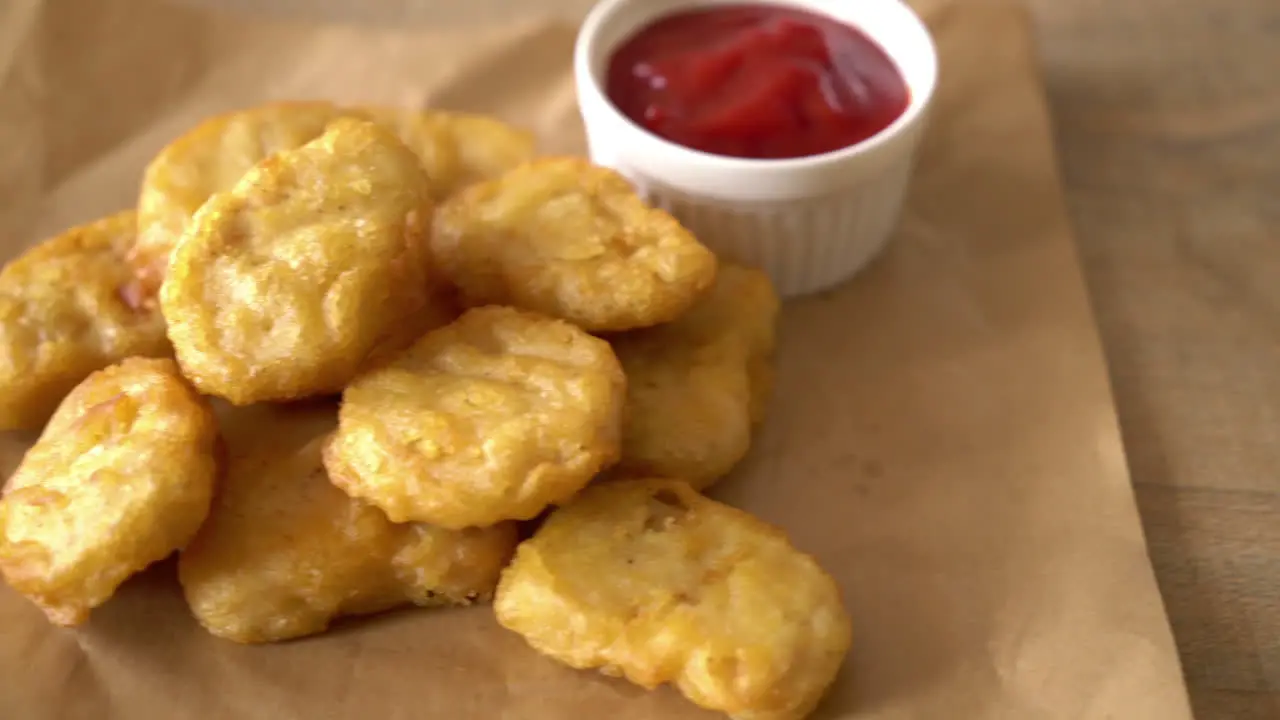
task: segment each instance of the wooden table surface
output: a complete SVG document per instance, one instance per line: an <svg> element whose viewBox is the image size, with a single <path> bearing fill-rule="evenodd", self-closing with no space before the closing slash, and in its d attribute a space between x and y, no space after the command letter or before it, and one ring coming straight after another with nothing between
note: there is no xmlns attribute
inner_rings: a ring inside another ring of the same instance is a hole
<svg viewBox="0 0 1280 720"><path fill-rule="evenodd" d="M1118 409L1153 561L1180 649L1197 717L1201 720L1277 720L1280 716L1280 0L1031 0L1056 127L1061 164L1085 270L1110 364Z"/></svg>

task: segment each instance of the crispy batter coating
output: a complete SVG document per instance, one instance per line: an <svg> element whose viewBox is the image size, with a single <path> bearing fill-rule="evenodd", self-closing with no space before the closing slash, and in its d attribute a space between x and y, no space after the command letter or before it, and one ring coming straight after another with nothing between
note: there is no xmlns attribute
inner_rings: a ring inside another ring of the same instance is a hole
<svg viewBox="0 0 1280 720"><path fill-rule="evenodd" d="M381 511L346 496L329 482L320 458L323 441L336 425L336 407L275 413L228 440L230 459L222 488L207 522L179 560L179 578L192 611L201 624L216 636L242 643L274 642L322 632L338 617L369 614L404 605L431 606L462 605L488 600L517 540L515 524L506 523L486 528L454 531L423 524L392 524Z"/></svg>
<svg viewBox="0 0 1280 720"><path fill-rule="evenodd" d="M799 720L813 710L837 674L851 642L850 623L835 582L811 557L794 548L782 532L745 513L702 496L680 481L651 480L593 485L551 516L533 538L519 545L514 561L503 573L494 601L498 623L522 635L535 649L577 669L596 668L649 688L670 682L697 705L725 712L736 720Z"/></svg>
<svg viewBox="0 0 1280 720"><path fill-rule="evenodd" d="M363 368L409 345L439 313L432 311L426 248L432 209L426 178L416 157L388 130L372 122L344 118L334 121L321 137L295 150L282 151L258 164L229 192L216 194L201 208L175 250L161 294L161 305L182 370L200 390L240 405L338 392Z"/></svg>
<svg viewBox="0 0 1280 720"><path fill-rule="evenodd" d="M695 487L702 490L730 472L749 450L752 437L752 386L744 358L719 346L697 346L658 343L639 338L615 340L614 346L629 381L624 423L622 456L610 476L635 477L653 476L686 478Z"/></svg>
<svg viewBox="0 0 1280 720"><path fill-rule="evenodd" d="M772 385L772 354L779 300L766 274L757 270L722 264L714 287L692 310L673 323L614 336L611 340L628 378L628 399L625 413L622 456L613 474L625 476L681 477L700 490L729 473L749 450L754 424L762 421Z"/></svg>
<svg viewBox="0 0 1280 720"><path fill-rule="evenodd" d="M772 352L776 339L776 327L780 301L767 273L753 268L726 264L721 267L711 291L676 321L644 331L647 336L661 337L664 342L702 344L725 342L737 343L749 355L766 355Z"/></svg>
<svg viewBox="0 0 1280 720"><path fill-rule="evenodd" d="M136 235L136 215L129 211L74 228L34 246L0 270L0 429L33 429L42 426L70 390L95 371L132 356L164 357L171 354L161 314L155 309L132 304L125 290L133 277L123 257Z"/></svg>
<svg viewBox="0 0 1280 720"><path fill-rule="evenodd" d="M208 513L216 475L217 425L209 405L187 385L170 359L130 359L90 375L67 396L9 481L0 506L0 570L9 585L39 606L53 623L70 626L83 622L91 609L104 603L128 577L187 544Z"/></svg>
<svg viewBox="0 0 1280 720"><path fill-rule="evenodd" d="M213 194L230 190L243 175L265 158L277 152L296 148L318 137L342 111L329 102L280 102L228 113L205 120L161 150L145 169L138 204L138 241L129 258L138 275L138 295L143 298L154 298L165 275L169 257L195 213Z"/></svg>
<svg viewBox="0 0 1280 720"><path fill-rule="evenodd" d="M418 155L429 177L433 194L438 200L471 183L496 176L534 156L533 135L484 116L438 111L422 111L385 107L341 107L322 101L272 103L219 115L204 121L165 147L146 168L138 204L140 235L130 260L138 276L135 293L144 300L155 297L165 276L170 255L197 210L215 193L229 191L252 167L276 152L298 148L319 136L331 121L343 116L375 120L388 126Z"/></svg>
<svg viewBox="0 0 1280 720"><path fill-rule="evenodd" d="M429 178L436 198L442 199L473 183L494 178L533 158L535 151L535 142L532 133L512 127L496 119L474 114L435 110L416 110L382 107L361 107L359 111L395 130L398 136L419 155Z"/></svg>
<svg viewBox="0 0 1280 720"><path fill-rule="evenodd" d="M496 304L512 305L568 320L590 331L622 331L671 321L686 311L714 281L717 259L668 213L647 206L620 174L575 158L547 158L521 165L495 180L475 184L442 204L433 230L432 253L435 261L469 305Z"/></svg>
<svg viewBox="0 0 1280 720"><path fill-rule="evenodd" d="M450 528L488 525L505 519L530 520L548 506L565 501L617 458L625 379L610 345L570 324L525 311L496 306L469 310L455 323L425 336L397 361L357 379L344 393L339 429L325 452L325 463L333 482L353 497L364 499L385 511L394 522L423 521Z"/></svg>

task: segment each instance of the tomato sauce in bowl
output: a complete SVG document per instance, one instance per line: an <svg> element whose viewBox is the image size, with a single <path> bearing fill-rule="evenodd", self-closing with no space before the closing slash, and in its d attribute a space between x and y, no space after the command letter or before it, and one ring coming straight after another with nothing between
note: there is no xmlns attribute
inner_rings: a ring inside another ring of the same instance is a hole
<svg viewBox="0 0 1280 720"><path fill-rule="evenodd" d="M628 118L659 137L691 149L723 156L756 159L784 159L818 155L855 145L878 134L903 115L910 103L910 92L900 70L877 43L855 27L827 16L799 8L764 4L704 6L663 16L626 39L611 55L604 80L606 97Z"/></svg>

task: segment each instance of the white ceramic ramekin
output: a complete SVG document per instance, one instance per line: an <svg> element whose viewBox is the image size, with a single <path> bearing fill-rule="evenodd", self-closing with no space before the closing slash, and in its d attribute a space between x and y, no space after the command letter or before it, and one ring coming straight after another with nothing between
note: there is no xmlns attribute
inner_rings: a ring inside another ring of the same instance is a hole
<svg viewBox="0 0 1280 720"><path fill-rule="evenodd" d="M921 19L900 0L768 0L769 4L798 7L822 13L856 27L878 43L900 70L911 93L908 108L891 126L860 144L822 155L780 160L739 159L700 152L666 141L635 124L609 101L602 87L611 53L625 40L654 20L673 11L698 6L740 4L745 0L601 0L586 17L578 36L574 61L578 102L585 125L591 160L625 174L654 205L667 209L721 257L768 271L782 296L796 296L824 289L851 277L884 247L897 222L937 79L936 46Z"/></svg>

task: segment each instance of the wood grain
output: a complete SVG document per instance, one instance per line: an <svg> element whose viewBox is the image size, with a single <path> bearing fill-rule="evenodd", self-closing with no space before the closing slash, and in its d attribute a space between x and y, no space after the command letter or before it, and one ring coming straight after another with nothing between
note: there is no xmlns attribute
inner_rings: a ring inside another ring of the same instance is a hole
<svg viewBox="0 0 1280 720"><path fill-rule="evenodd" d="M1203 720L1273 720L1280 717L1280 82L1280 4L1272 0L1033 0L1065 184L1095 310L1106 346L1123 433L1153 561L1177 639L1197 716Z"/></svg>

